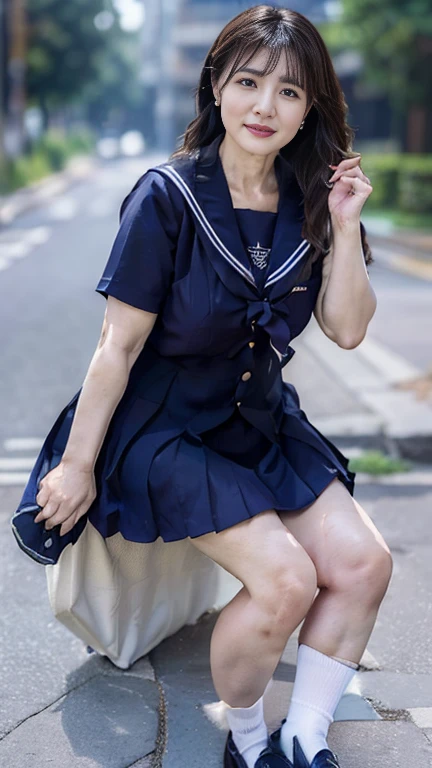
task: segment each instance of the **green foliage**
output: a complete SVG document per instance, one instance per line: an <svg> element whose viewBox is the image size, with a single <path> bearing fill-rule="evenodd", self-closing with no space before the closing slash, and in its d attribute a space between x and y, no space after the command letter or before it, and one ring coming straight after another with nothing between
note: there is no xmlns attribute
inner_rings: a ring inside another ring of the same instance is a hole
<svg viewBox="0 0 432 768"><path fill-rule="evenodd" d="M13 159L7 159L4 164L4 173L2 176L0 186L0 192L4 194L11 192L41 179L50 173L50 167L48 158L41 150L28 155L24 155Z"/></svg>
<svg viewBox="0 0 432 768"><path fill-rule="evenodd" d="M404 154L391 153L382 155L362 154L362 167L365 173L371 180L373 191L365 205L365 210L378 209L396 209L401 212L408 213L428 214L432 213L432 155Z"/></svg>
<svg viewBox="0 0 432 768"><path fill-rule="evenodd" d="M368 450L358 457L349 459L349 469L354 472L361 472L376 475L389 474L397 472L408 472L413 466L408 462L400 459L396 459L389 456L378 450Z"/></svg>
<svg viewBox="0 0 432 768"><path fill-rule="evenodd" d="M120 102L130 97L130 83L137 83L137 69L140 63L136 48L140 36L135 33L126 33L119 26L119 17L112 0L27 0L28 44L26 83L29 102L37 104L42 108L47 124L49 112L67 104L77 103L82 107L87 101L87 93L93 94L102 105L105 98L105 84L115 91ZM109 29L98 29L94 20L102 11L112 14L114 22Z"/></svg>
<svg viewBox="0 0 432 768"><path fill-rule="evenodd" d="M377 85L389 96L394 107L402 114L408 105L413 104L429 106L432 100L432 80L430 76L431 60L432 26L431 0L342 0L342 14L339 20L323 27L321 31L326 42L333 52L355 49L362 54L364 63L364 80Z"/></svg>
<svg viewBox="0 0 432 768"><path fill-rule="evenodd" d="M87 127L83 127L78 129L76 128L71 132L67 134L67 141L71 154L88 153L94 149L96 140L95 134Z"/></svg>
<svg viewBox="0 0 432 768"><path fill-rule="evenodd" d="M420 230L427 233L432 232L432 218L430 214L411 213L403 212L393 209L380 209L376 207L372 209L368 208L363 218L366 228L368 227L368 220L374 219L382 222L387 221L393 225L393 228L409 229L418 231Z"/></svg>
<svg viewBox="0 0 432 768"><path fill-rule="evenodd" d="M42 136L40 140L35 143L29 152L17 158L10 158L5 160L0 175L0 194L6 194L40 180L53 172L58 171L64 168L69 158L76 154L89 153L95 146L95 135L87 129L80 128L63 135L61 131L52 129Z"/></svg>
<svg viewBox="0 0 432 768"><path fill-rule="evenodd" d="M35 152L43 154L47 157L50 168L55 171L61 170L64 166L68 157L70 156L70 149L67 140L66 142L63 135L60 131L52 130L42 136L36 144L35 147Z"/></svg>

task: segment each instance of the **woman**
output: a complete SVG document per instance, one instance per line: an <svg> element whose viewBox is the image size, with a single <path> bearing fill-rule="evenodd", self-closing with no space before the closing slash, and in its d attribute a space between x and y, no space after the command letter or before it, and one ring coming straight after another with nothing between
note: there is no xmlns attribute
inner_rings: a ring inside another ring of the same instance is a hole
<svg viewBox="0 0 432 768"><path fill-rule="evenodd" d="M242 12L224 27L207 56L197 92L197 116L186 130L183 146L165 163L144 173L122 205L120 229L97 290L108 299L101 337L83 386L56 421L23 498L28 503L38 481L36 521L41 539L31 546L31 531L22 524L19 543L32 555L52 546L55 525L60 527L58 556L68 541L77 541L87 518L106 540L120 531L125 540L143 543L188 540L195 548L241 581L243 586L220 613L211 639L210 660L215 689L227 706L229 730L224 756L225 766L240 768L339 766L336 755L328 748L327 733L338 702L359 665L391 576L391 555L384 539L353 496L355 477L342 453L307 420L294 386L282 381L281 369L295 353L289 342L305 328L313 312L324 333L342 348L351 349L362 341L377 304L366 267L372 260L359 214L372 188L350 146L352 132L345 121L346 105L328 53L318 31L302 14L261 5ZM269 739L263 716L263 695L290 635L305 618L299 638L297 671L289 713ZM51 467L54 454L58 465L41 473L44 459Z"/></svg>

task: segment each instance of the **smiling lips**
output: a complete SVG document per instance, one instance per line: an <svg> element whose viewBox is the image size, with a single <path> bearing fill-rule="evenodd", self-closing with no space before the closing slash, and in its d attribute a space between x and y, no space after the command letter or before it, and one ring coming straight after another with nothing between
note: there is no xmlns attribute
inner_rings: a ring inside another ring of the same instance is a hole
<svg viewBox="0 0 432 768"><path fill-rule="evenodd" d="M245 124L245 126L249 131L255 135L262 137L267 137L272 135L275 131L268 126L256 124Z"/></svg>

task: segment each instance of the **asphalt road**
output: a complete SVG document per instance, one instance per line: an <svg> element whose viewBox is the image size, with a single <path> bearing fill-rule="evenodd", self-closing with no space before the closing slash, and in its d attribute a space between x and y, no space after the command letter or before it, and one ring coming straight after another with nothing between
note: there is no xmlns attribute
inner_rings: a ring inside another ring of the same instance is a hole
<svg viewBox="0 0 432 768"><path fill-rule="evenodd" d="M43 567L34 563L18 549L9 529L9 519L20 497L19 470L24 474L31 468L36 445L81 384L98 339L106 301L94 291L117 230L120 202L149 164L165 158L117 162L98 169L91 178L16 220L11 226L0 231L0 311L2 375L0 381L0 462L7 456L15 480L0 487L0 589L1 593L0 636L2 663L0 667L1 734L7 734L0 747L0 763L10 765L49 765L55 743L57 761L65 766L126 766L148 753L154 745L140 742L136 708L129 712L122 692L111 681L109 727L100 719L102 743L87 742L86 725L105 693L97 685L108 670L98 659L87 659L83 646L50 615ZM384 486L360 486L357 496L385 536L394 554L395 573L368 647L382 669L363 673L363 695L387 708L389 714L381 732L381 723L365 724L364 738L373 727L382 749L381 768L393 767L398 756L406 767L427 768L422 745L432 736L432 655L430 642L432 623L430 592L432 553L430 518L432 486ZM429 365L428 335L432 311L429 283L394 271L378 260L370 272L378 298L378 309L369 329L371 335L421 368ZM202 658L200 669L205 669L206 693L194 691L192 682L186 681L190 699L183 699L184 669L174 670L169 682L172 697L178 689L185 720L192 717L198 701L215 699L208 678L207 660ZM354 764L351 738L347 722L337 732L338 752L348 768ZM154 730L158 698L149 688L147 701L151 701L148 729ZM421 730L394 712L412 709L424 725ZM169 644L166 659L162 647L157 656L161 679L170 663ZM10 461L12 440L22 446L14 468ZM378 763L373 751L361 764L367 768ZM85 686L94 678L96 687L90 696ZM125 727L129 728L128 741L118 744ZM174 715L174 722L185 732L185 721ZM209 757L207 766L218 765L217 757ZM128 723L115 712L129 715ZM191 756L191 744L183 746ZM25 751L29 762L20 759ZM76 752L70 758L70 744Z"/></svg>

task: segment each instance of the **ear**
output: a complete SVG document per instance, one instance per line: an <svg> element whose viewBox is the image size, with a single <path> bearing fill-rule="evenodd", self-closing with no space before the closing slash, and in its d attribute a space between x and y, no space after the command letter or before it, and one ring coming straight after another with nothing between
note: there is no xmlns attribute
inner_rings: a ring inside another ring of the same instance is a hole
<svg viewBox="0 0 432 768"><path fill-rule="evenodd" d="M218 101L220 101L220 93L217 80L215 78L213 71L211 71L211 83L213 94L214 99Z"/></svg>

